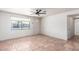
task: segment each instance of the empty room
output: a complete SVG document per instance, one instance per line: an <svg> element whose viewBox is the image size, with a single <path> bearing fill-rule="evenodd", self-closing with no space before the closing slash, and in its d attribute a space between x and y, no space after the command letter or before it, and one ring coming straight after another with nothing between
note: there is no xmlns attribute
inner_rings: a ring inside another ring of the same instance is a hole
<svg viewBox="0 0 79 59"><path fill-rule="evenodd" d="M0 51L79 51L79 9L77 8L0 8Z"/></svg>

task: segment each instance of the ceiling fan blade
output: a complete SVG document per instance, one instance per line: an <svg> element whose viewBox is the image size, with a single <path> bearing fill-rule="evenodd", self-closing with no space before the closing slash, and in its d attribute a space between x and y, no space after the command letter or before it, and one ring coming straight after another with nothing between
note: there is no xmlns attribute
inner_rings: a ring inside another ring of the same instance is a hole
<svg viewBox="0 0 79 59"><path fill-rule="evenodd" d="M40 10L37 9L36 11L38 12Z"/></svg>
<svg viewBox="0 0 79 59"><path fill-rule="evenodd" d="M43 11L41 10L40 8L39 12Z"/></svg>
<svg viewBox="0 0 79 59"><path fill-rule="evenodd" d="M47 14L45 13L38 13L41 14Z"/></svg>
<svg viewBox="0 0 79 59"><path fill-rule="evenodd" d="M42 10L41 9L37 9L36 12L41 12Z"/></svg>
<svg viewBox="0 0 79 59"><path fill-rule="evenodd" d="M47 11L42 11L45 12Z"/></svg>

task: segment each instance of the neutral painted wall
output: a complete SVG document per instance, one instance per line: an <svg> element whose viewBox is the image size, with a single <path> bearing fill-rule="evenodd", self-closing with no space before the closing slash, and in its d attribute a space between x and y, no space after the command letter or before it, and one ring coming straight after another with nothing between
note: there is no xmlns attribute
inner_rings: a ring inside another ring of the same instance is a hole
<svg viewBox="0 0 79 59"><path fill-rule="evenodd" d="M75 19L75 35L79 35L79 19Z"/></svg>
<svg viewBox="0 0 79 59"><path fill-rule="evenodd" d="M26 16L13 14L4 12L0 12L0 40L4 40L14 38L22 37L23 36L34 35L39 34L40 30L39 31L40 24L40 20L39 19L34 17L30 17ZM13 16L14 17L28 18L32 19L31 20L31 25L30 30L11 30L11 26L10 28L11 24L11 18L9 18Z"/></svg>
<svg viewBox="0 0 79 59"><path fill-rule="evenodd" d="M49 16L42 19L42 29L41 27L42 32L41 30L42 34L43 34L54 37L64 39L66 40L67 38L67 23L66 25L67 21L66 19L68 19L63 15L52 15L54 16ZM63 16L63 17L62 18L62 16Z"/></svg>
<svg viewBox="0 0 79 59"><path fill-rule="evenodd" d="M43 18L41 24L41 33L49 36L58 38L66 40L70 37L67 36L72 34L69 34L69 31L72 31L68 29L68 25L70 25L66 22L68 22L67 16L70 15L75 14L79 14L79 10L73 10L75 11L71 11L58 14L49 16Z"/></svg>

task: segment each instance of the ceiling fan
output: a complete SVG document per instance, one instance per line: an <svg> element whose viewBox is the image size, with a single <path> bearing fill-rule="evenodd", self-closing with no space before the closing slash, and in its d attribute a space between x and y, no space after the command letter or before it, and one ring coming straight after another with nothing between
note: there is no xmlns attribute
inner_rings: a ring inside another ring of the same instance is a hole
<svg viewBox="0 0 79 59"><path fill-rule="evenodd" d="M35 9L31 12L33 12L33 14L40 16L41 15L45 15L46 14L46 10L42 9Z"/></svg>

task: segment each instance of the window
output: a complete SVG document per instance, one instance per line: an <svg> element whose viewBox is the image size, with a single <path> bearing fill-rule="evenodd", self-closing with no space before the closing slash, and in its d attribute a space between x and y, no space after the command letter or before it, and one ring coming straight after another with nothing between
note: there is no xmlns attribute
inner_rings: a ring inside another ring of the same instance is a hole
<svg viewBox="0 0 79 59"><path fill-rule="evenodd" d="M22 18L11 17L11 28L14 29L23 30L30 29L30 19L26 19Z"/></svg>

